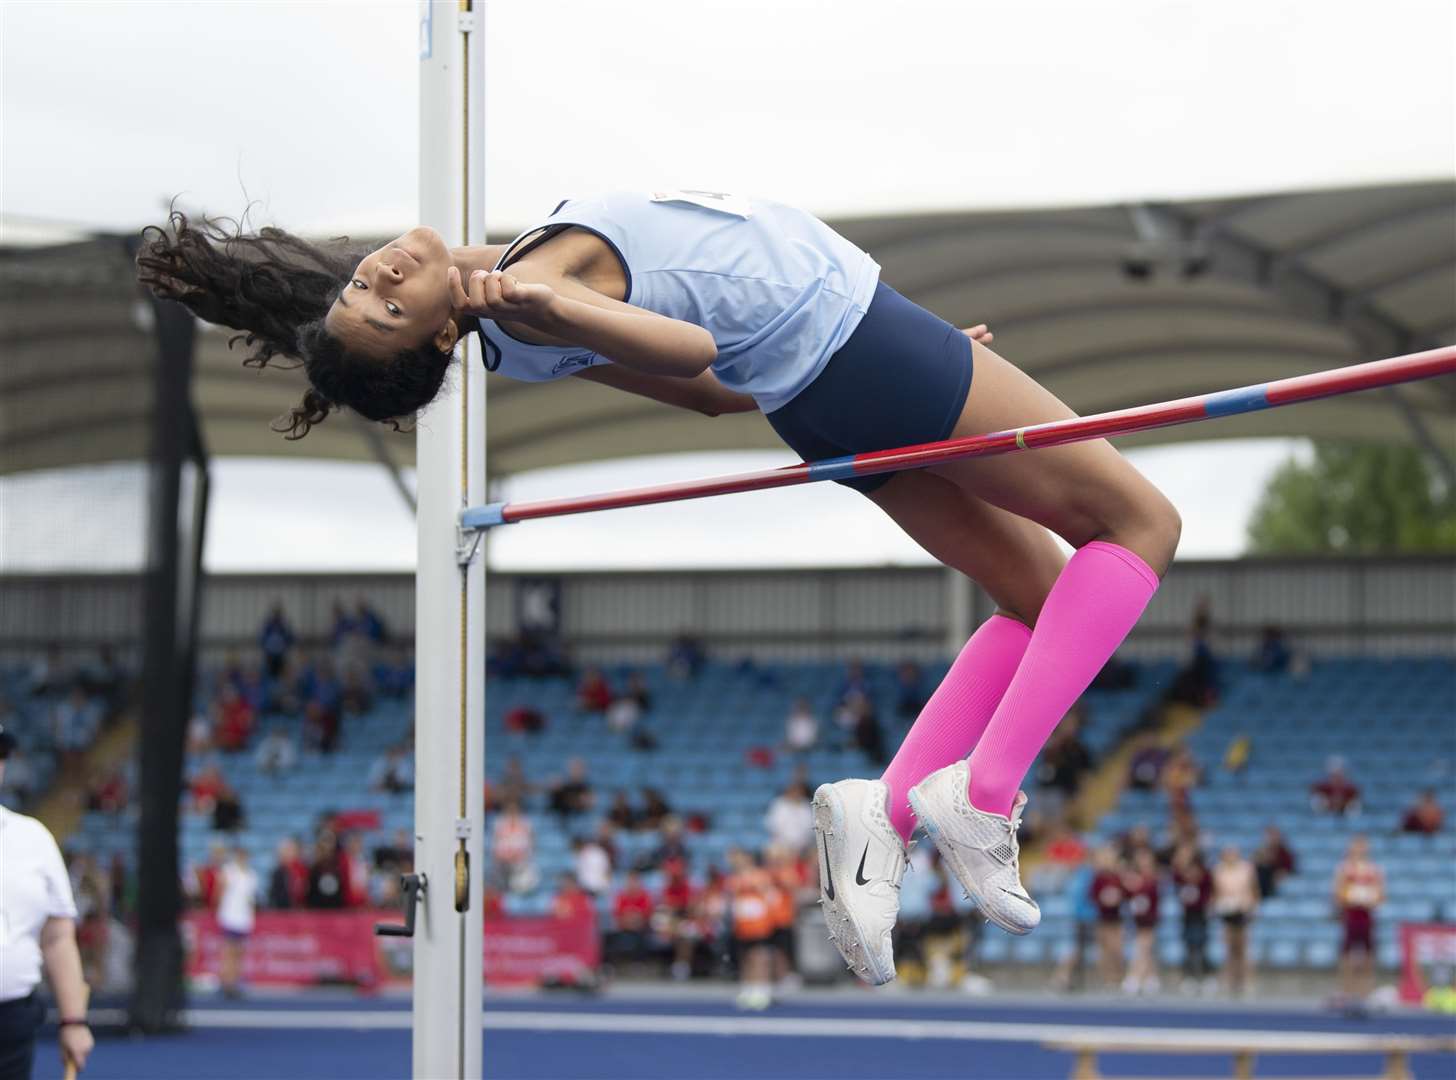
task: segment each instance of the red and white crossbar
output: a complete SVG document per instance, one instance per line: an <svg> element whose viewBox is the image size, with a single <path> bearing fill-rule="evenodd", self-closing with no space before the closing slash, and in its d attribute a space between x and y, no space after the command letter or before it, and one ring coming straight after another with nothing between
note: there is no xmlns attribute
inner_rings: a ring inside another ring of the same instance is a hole
<svg viewBox="0 0 1456 1080"><path fill-rule="evenodd" d="M462 530L479 530L521 521L692 499L919 468L975 456L987 456L1127 434L1155 428L1196 422L1456 373L1456 345L1187 398L996 432L771 469L573 497L514 503L495 503L464 509L459 517Z"/></svg>

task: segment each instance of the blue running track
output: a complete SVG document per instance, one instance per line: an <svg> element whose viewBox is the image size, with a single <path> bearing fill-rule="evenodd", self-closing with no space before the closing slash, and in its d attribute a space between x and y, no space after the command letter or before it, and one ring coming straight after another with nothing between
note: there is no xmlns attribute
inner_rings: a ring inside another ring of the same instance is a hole
<svg viewBox="0 0 1456 1080"><path fill-rule="evenodd" d="M1355 1021L1300 1008L1152 1007L1139 1002L1074 1003L1056 999L995 1003L848 993L831 996L807 996L762 1014L742 1015L720 997L619 996L597 999L545 996L491 998L486 1006L485 1075L493 1080L844 1080L848 1078L978 1078L1004 1080L1067 1078L1071 1056L1043 1049L1040 1043L1063 1027L1164 1029L1198 1034L1222 1031L1324 1032L1350 1034L1456 1035L1456 1020L1406 1012ZM304 997L249 999L241 1004L199 999L187 1034L140 1039L102 1038L84 1080L402 1080L409 1075L409 1014L403 1001ZM1112 1053L1101 1058L1104 1074L1123 1077L1232 1076L1232 1057ZM1258 1061L1255 1075L1273 1077L1379 1075L1378 1055L1311 1054L1266 1056ZM1456 1055L1428 1054L1412 1059L1419 1080L1452 1080L1456 1075ZM35 1080L60 1080L60 1069L52 1043L42 1045Z"/></svg>

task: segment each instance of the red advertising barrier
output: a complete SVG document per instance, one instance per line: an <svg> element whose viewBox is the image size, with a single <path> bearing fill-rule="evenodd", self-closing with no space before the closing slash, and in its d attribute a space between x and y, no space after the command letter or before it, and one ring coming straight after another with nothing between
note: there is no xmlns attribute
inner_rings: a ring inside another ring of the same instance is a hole
<svg viewBox="0 0 1456 1080"><path fill-rule="evenodd" d="M1417 1003L1426 1002L1428 995L1448 998L1456 988L1456 924L1407 924L1400 926L1402 964L1401 999Z"/></svg>
<svg viewBox="0 0 1456 1080"><path fill-rule="evenodd" d="M311 911L258 912L254 932L247 938L243 956L244 981L256 985L316 985L322 983L342 983L373 987L380 981L381 967L372 929L377 913L356 911L323 912ZM213 976L219 971L219 955L224 936L211 912L191 912L184 918L183 931L188 957L187 973L190 978Z"/></svg>
<svg viewBox="0 0 1456 1080"><path fill-rule="evenodd" d="M302 986L324 984L346 984L373 989L382 983L406 984L410 981L412 952L409 938L380 938L373 933L376 921L398 921L398 912L351 911L331 912L304 911L258 912L255 929L244 946L244 980L256 986ZM574 918L507 918L486 920L484 934L485 980L494 985L533 985L548 981L573 984L591 973L600 964L600 941L592 914ZM218 971L223 935L211 912L190 912L184 917L183 932L188 955L187 972L191 979L213 979Z"/></svg>
<svg viewBox="0 0 1456 1080"><path fill-rule="evenodd" d="M587 914L581 917L564 919L550 917L487 919L484 926L484 949L485 981L493 985L535 985L547 981L568 984L581 983L600 964L600 940L593 915Z"/></svg>

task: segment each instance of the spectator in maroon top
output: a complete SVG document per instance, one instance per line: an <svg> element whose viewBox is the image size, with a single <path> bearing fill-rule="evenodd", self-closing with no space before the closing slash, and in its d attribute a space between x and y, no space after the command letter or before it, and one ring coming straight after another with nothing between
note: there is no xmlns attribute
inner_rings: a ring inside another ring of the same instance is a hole
<svg viewBox="0 0 1456 1080"><path fill-rule="evenodd" d="M1160 782L1167 795L1170 806L1175 813L1180 811L1191 812L1192 806L1192 790L1202 781L1202 772L1191 752L1184 748L1177 751L1163 768Z"/></svg>
<svg viewBox="0 0 1456 1080"><path fill-rule="evenodd" d="M304 707L304 731L309 745L326 754L330 754L336 749L340 730L340 715L338 711L317 700L310 700Z"/></svg>
<svg viewBox="0 0 1456 1080"><path fill-rule="evenodd" d="M1444 822L1444 815L1433 790L1427 789L1421 793L1420 799L1407 810L1402 820L1401 828L1403 832L1430 835L1440 831Z"/></svg>
<svg viewBox="0 0 1456 1080"><path fill-rule="evenodd" d="M1115 988L1121 983L1123 963L1123 939L1122 916L1126 893L1116 851L1111 847L1099 849L1094 856L1094 872L1089 889L1092 902L1097 911L1096 939L1098 948L1098 968L1103 984L1110 989Z"/></svg>
<svg viewBox="0 0 1456 1080"><path fill-rule="evenodd" d="M1185 991L1212 987L1211 969L1207 953L1208 933L1208 911L1212 897L1211 876L1200 852L1190 844L1175 848L1172 860L1173 881L1182 912L1181 935L1184 949L1183 970Z"/></svg>
<svg viewBox="0 0 1456 1080"><path fill-rule="evenodd" d="M661 908L665 911L679 915L687 913L691 909L694 896L694 890L685 868L680 862L674 862L665 867L666 875L660 899Z"/></svg>
<svg viewBox="0 0 1456 1080"><path fill-rule="evenodd" d="M506 730L517 733L533 734L539 732L546 727L546 718L539 710L527 705L516 705L507 710L502 719Z"/></svg>
<svg viewBox="0 0 1456 1080"><path fill-rule="evenodd" d="M255 720L254 710L231 682L225 682L221 687L213 736L213 744L227 753L241 751L247 744L253 731Z"/></svg>
<svg viewBox="0 0 1456 1080"><path fill-rule="evenodd" d="M1156 935L1159 917L1160 882L1158 864L1151 850L1144 848L1137 852L1133 864L1125 873L1123 879L1127 897L1127 904L1134 926L1133 959L1123 986L1124 993L1155 993L1159 988L1156 952Z"/></svg>
<svg viewBox="0 0 1456 1080"><path fill-rule="evenodd" d="M577 699L578 707L582 712L597 713L604 713L611 704L613 697L611 689L601 671L596 669L591 669L586 672L577 688Z"/></svg>
<svg viewBox="0 0 1456 1080"><path fill-rule="evenodd" d="M87 804L89 809L110 814L118 814L125 810L129 801L129 788L125 771L122 767L103 771L98 769L93 777L92 785L88 794Z"/></svg>
<svg viewBox="0 0 1456 1080"><path fill-rule="evenodd" d="M1359 810L1360 790L1345 773L1343 759L1335 757L1328 760L1326 775L1311 786L1312 804L1317 811L1343 815Z"/></svg>
<svg viewBox="0 0 1456 1080"><path fill-rule="evenodd" d="M1261 898L1266 899L1275 895L1284 878L1296 872L1296 859L1277 826L1271 825L1265 828L1263 841L1253 854L1253 859Z"/></svg>

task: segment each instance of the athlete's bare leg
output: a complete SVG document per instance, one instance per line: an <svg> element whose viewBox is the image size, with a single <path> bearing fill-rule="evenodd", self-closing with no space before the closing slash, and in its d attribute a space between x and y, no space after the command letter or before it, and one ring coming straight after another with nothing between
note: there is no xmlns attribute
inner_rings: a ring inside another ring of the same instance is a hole
<svg viewBox="0 0 1456 1080"><path fill-rule="evenodd" d="M973 496L1050 529L1076 548L1098 539L1121 545L1138 555L1160 575L1167 571L1177 545L1182 523L1172 504L1104 439L985 458L967 458L930 469ZM955 438L1073 417L1073 411L1022 371L980 343L973 343L974 373L970 394L954 431Z"/></svg>
<svg viewBox="0 0 1456 1080"><path fill-rule="evenodd" d="M1004 613L1032 626L1050 589L1067 559L1045 528L987 503L945 478L924 470L901 472L869 495L908 535L937 560L979 583Z"/></svg>

